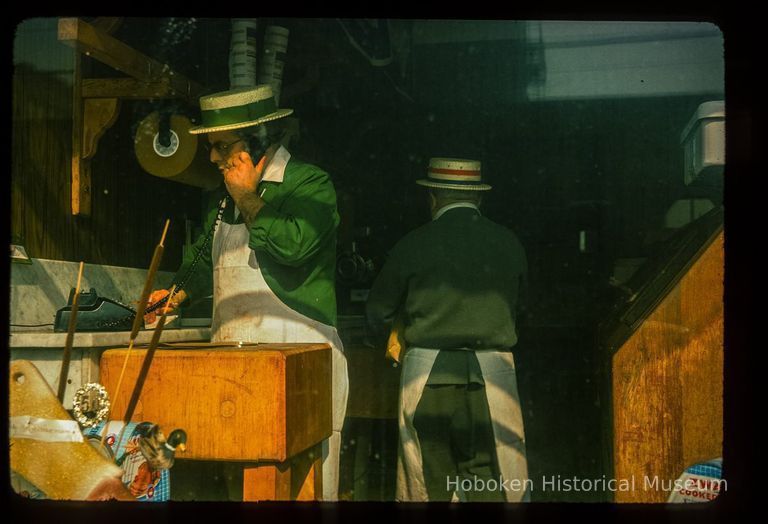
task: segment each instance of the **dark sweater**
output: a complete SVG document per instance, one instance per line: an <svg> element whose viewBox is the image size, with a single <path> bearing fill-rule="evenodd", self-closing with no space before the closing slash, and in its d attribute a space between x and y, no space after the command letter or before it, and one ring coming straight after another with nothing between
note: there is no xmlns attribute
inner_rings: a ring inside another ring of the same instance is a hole
<svg viewBox="0 0 768 524"><path fill-rule="evenodd" d="M409 233L395 245L372 287L367 304L367 316L372 329L380 335L388 330L401 307L404 317L404 338L407 345L445 350L510 348L517 343L516 312L519 290L528 270L524 248L513 232L483 217L474 208L460 207L447 210L443 215Z"/></svg>

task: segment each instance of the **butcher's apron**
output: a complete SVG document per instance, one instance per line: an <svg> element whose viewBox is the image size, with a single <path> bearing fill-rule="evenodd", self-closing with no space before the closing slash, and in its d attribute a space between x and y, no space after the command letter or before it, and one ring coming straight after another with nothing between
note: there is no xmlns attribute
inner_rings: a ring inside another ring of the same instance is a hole
<svg viewBox="0 0 768 524"><path fill-rule="evenodd" d="M500 474L502 478L500 485L507 502L525 502L530 498L526 456L522 413L519 400L513 355L508 351L485 351L475 351L479 363L484 382L492 424ZM423 473L422 457L418 437L413 422L415 412L439 350L414 347L409 347L405 353L402 366L398 417L399 439L396 500L401 501L429 501ZM463 497L459 488L455 498L461 501Z"/></svg>
<svg viewBox="0 0 768 524"><path fill-rule="evenodd" d="M249 248L249 232L245 224L228 224L222 221L215 232L212 249L213 262L213 295L212 342L237 341L256 343L328 343L332 349L332 435L322 442L323 456L323 500L338 500L339 458L342 428L346 410L348 391L347 365L341 341L335 328L312 319L295 311L283 303L271 290L264 279L261 268L253 250Z"/></svg>

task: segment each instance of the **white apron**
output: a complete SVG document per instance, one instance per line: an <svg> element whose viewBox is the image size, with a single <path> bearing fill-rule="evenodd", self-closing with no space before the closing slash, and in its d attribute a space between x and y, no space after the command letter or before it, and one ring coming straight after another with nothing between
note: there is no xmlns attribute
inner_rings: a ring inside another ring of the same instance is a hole
<svg viewBox="0 0 768 524"><path fill-rule="evenodd" d="M341 434L347 405L348 389L347 365L341 341L335 328L304 316L284 304L271 290L264 279L254 252L248 247L249 233L245 224L228 224L222 221L215 232L212 249L213 267L213 299L212 342L237 341L256 343L328 343L332 348L332 435L322 442L323 456L323 487L322 500L333 501L338 500L339 459Z"/></svg>
<svg viewBox="0 0 768 524"><path fill-rule="evenodd" d="M489 407L501 477L508 482L509 489L503 490L507 502L524 502L529 500L530 494L526 487L528 476L522 413L519 400L513 355L508 351L477 351L476 353L483 378ZM409 347L405 353L402 366L398 418L399 440L396 501L429 501L424 479L421 451L413 420L416 409L438 353L436 349ZM460 492L455 498L463 499Z"/></svg>

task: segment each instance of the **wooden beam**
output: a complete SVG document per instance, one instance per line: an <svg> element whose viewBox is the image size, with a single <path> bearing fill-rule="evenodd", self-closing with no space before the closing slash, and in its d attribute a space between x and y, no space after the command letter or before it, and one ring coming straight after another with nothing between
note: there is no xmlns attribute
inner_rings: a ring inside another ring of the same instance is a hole
<svg viewBox="0 0 768 524"><path fill-rule="evenodd" d="M77 18L60 18L58 26L58 39L62 42L136 79L147 82L155 82L167 78L173 94L186 99L195 105L204 89L201 85L170 69L168 65L157 61L137 51L106 33Z"/></svg>
<svg viewBox="0 0 768 524"><path fill-rule="evenodd" d="M155 99L174 98L175 96L167 78L162 79L150 82L137 80L132 78L108 78L103 79L82 79L82 98L108 98L131 99Z"/></svg>

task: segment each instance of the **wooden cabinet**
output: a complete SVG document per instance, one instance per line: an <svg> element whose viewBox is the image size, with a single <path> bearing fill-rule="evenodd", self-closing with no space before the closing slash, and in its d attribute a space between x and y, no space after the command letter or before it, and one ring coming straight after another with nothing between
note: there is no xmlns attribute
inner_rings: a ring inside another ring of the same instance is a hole
<svg viewBox="0 0 768 524"><path fill-rule="evenodd" d="M683 233L667 262L656 267L652 278L639 291L623 314L613 323L608 340L610 379L611 414L605 425L611 447L612 478L634 480L636 489L614 493L616 502L666 502L670 492L662 486L669 486L692 464L722 457L723 428L724 290L724 236L722 228L722 214L714 213L700 224Z"/></svg>

